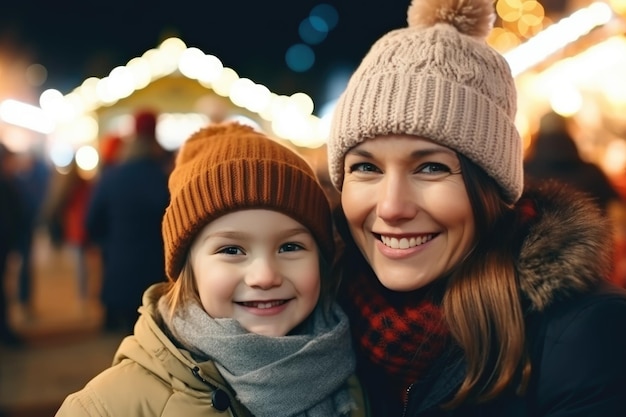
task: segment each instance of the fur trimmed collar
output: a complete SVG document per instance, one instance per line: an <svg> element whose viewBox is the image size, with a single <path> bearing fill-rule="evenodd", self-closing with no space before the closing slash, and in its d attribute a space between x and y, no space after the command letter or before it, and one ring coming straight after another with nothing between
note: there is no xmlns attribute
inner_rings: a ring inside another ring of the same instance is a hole
<svg viewBox="0 0 626 417"><path fill-rule="evenodd" d="M529 203L534 207L535 215L529 220L528 232L523 239L517 265L521 289L531 303L531 309L540 312L559 299L566 298L577 292L585 291L609 275L612 263L612 231L609 220L601 212L594 203L577 192L560 184L547 181L527 188L517 205L518 208Z"/></svg>

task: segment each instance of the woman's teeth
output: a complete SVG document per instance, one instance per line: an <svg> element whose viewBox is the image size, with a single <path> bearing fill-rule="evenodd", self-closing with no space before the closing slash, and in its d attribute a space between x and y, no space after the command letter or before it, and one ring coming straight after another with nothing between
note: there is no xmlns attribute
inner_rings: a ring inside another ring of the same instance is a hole
<svg viewBox="0 0 626 417"><path fill-rule="evenodd" d="M387 246L394 249L406 249L421 245L431 240L434 235L430 234L416 237L398 239L394 237L387 237L381 235L381 241Z"/></svg>

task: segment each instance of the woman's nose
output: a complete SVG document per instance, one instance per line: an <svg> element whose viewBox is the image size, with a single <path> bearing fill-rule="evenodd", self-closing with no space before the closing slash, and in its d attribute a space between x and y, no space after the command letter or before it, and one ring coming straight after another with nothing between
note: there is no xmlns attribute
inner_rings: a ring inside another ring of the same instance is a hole
<svg viewBox="0 0 626 417"><path fill-rule="evenodd" d="M389 223L415 218L417 212L417 205L412 192L411 185L409 180L396 175L387 177L379 184L381 188L378 193L377 210L377 216Z"/></svg>

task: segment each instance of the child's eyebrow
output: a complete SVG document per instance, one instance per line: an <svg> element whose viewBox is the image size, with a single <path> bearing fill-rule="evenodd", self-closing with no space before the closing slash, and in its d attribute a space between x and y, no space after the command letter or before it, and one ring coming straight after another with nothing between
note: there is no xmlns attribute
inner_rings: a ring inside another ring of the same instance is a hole
<svg viewBox="0 0 626 417"><path fill-rule="evenodd" d="M305 233L308 234L312 234L306 227L302 226L301 227L297 227L292 229L285 230L283 234L285 236L293 236L299 234Z"/></svg>
<svg viewBox="0 0 626 417"><path fill-rule="evenodd" d="M205 241L210 238L217 238L240 239L245 239L249 238L249 233L245 231L221 230L217 230L219 231L209 232L201 236L201 241ZM311 234L311 233L306 227L302 226L292 228L281 231L281 236L288 237L304 233Z"/></svg>
<svg viewBox="0 0 626 417"><path fill-rule="evenodd" d="M217 230L219 231L209 232L204 234L201 238L202 241L205 241L210 238L221 238L240 239L244 239L249 235L245 232L239 231L233 231L225 230L221 231Z"/></svg>

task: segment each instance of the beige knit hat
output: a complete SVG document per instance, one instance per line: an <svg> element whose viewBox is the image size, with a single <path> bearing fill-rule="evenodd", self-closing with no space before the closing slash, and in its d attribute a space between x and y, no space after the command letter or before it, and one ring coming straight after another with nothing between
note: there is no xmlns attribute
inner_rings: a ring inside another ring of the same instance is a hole
<svg viewBox="0 0 626 417"><path fill-rule="evenodd" d="M502 56L484 41L492 28L494 19L492 0L413 0L408 10L408 27L391 31L375 42L351 78L346 89L338 100L331 126L328 148L330 176L335 187L341 191L344 172L344 158L347 151L367 139L378 135L405 134L425 137L461 153L483 168L501 187L507 200L514 203L520 196L523 186L523 155L521 138L514 124L517 104L515 83L508 64Z"/></svg>
<svg viewBox="0 0 626 417"><path fill-rule="evenodd" d="M293 151L249 127L238 123L224 123L202 129L191 136L180 149L175 162L175 166L169 178L170 203L165 212L162 227L165 251L166 273L170 279L176 280L182 269L188 249L198 232L208 223L227 213L239 210L260 208L275 210L290 216L308 228L316 240L322 255L329 263L333 261L334 245L330 207L323 189L317 181L314 171L306 161Z"/></svg>

